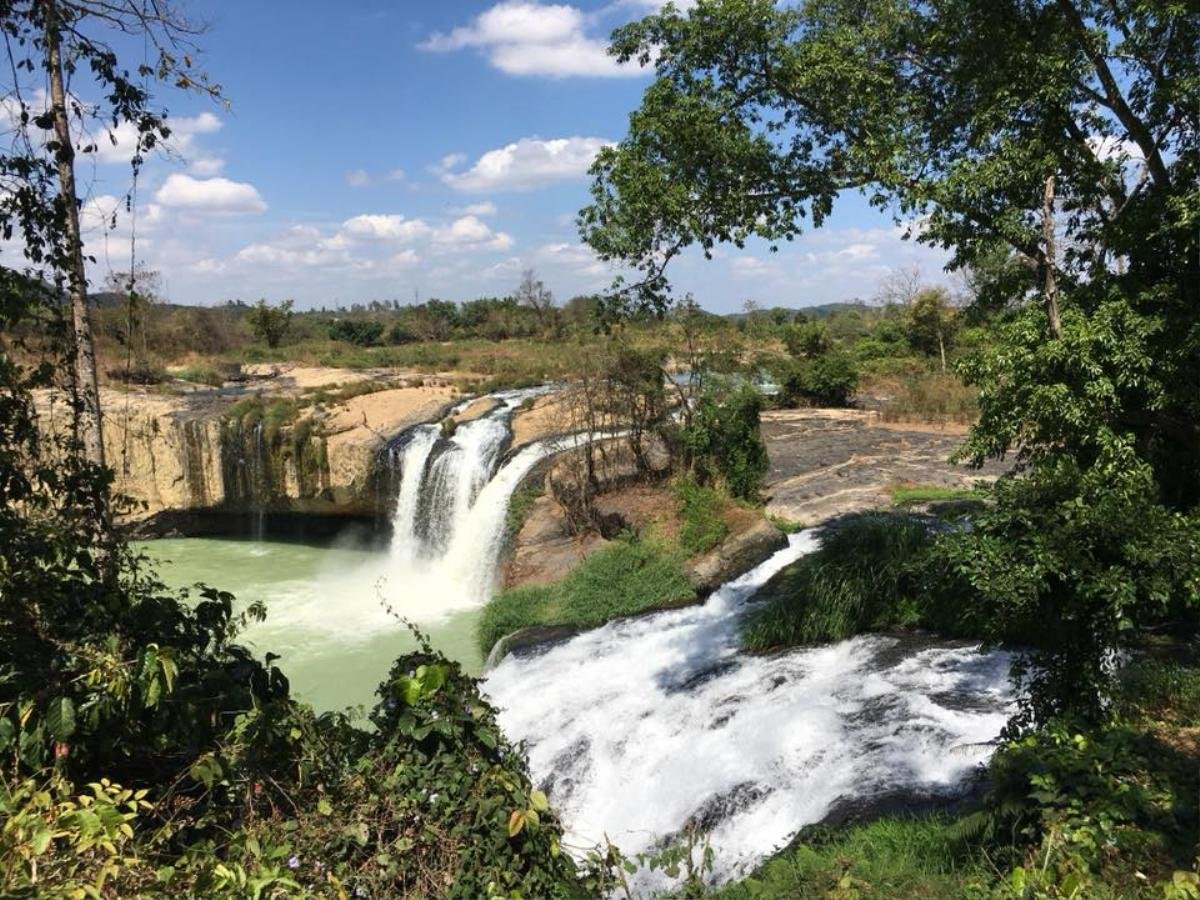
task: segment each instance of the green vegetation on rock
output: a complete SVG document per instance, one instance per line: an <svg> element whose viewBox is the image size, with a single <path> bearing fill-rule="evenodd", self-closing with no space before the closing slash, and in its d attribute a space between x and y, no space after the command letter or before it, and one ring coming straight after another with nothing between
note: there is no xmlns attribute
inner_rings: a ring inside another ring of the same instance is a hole
<svg viewBox="0 0 1200 900"><path fill-rule="evenodd" d="M624 535L589 556L558 583L515 588L498 593L485 607L479 623L479 645L485 656L502 636L529 626L567 626L580 629L598 626L612 619L685 604L695 599L695 592L682 572L682 555L660 541Z"/></svg>

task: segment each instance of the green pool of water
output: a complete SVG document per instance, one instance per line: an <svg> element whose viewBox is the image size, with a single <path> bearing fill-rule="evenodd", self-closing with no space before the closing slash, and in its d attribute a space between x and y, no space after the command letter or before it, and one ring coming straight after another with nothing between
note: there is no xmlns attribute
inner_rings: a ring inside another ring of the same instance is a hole
<svg viewBox="0 0 1200 900"><path fill-rule="evenodd" d="M441 611L438 601L421 582L410 583L403 572L390 571L386 551L339 547L319 547L293 543L205 538L149 540L137 546L158 564L159 575L169 586L181 588L200 582L234 593L241 607L258 599L267 606L267 620L250 626L238 639L261 655L271 651L282 658L275 663L288 675L295 693L321 710L374 703L374 690L398 655L416 647L412 633L383 608L386 601L429 635L433 645L477 674L483 665L474 637L479 609Z"/></svg>

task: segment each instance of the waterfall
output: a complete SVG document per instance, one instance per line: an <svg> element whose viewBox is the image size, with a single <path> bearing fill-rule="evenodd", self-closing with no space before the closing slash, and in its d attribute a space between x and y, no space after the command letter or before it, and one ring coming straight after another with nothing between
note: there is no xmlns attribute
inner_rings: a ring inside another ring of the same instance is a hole
<svg viewBox="0 0 1200 900"><path fill-rule="evenodd" d="M720 880L743 873L809 823L819 821L841 804L871 802L908 789L930 797L955 793L990 753L990 745L1012 712L1008 653L982 653L968 642L867 635L830 645L802 648L769 656L749 655L740 650L739 624L748 600L774 574L816 545L812 533L802 533L766 562L718 590L704 605L611 623L530 656L509 656L487 675L484 688L501 711L500 722L509 738L526 742L533 774L564 819L574 846L594 846L608 837L629 855L652 850L680 837L689 824L708 834ZM638 895L663 888L660 872L639 874Z"/></svg>
<svg viewBox="0 0 1200 900"><path fill-rule="evenodd" d="M524 476L541 460L558 448L552 442L536 442L523 448L501 466L501 459L511 440L510 422L515 409L524 401L547 390L539 389L503 392L492 395L500 405L477 419L457 425L452 435L444 438L438 425L421 425L406 434L403 442L388 450L388 462L399 469L400 481L392 519L393 536L381 587L382 594L397 612L423 622L485 603L494 587L509 499ZM452 411L451 416L467 407L468 401Z"/></svg>

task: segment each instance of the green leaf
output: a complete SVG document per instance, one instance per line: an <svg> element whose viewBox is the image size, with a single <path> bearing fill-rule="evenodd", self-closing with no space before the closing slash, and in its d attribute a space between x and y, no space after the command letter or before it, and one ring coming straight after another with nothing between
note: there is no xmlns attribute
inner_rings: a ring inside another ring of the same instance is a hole
<svg viewBox="0 0 1200 900"><path fill-rule="evenodd" d="M76 726L75 708L72 699L65 697L56 697L50 702L46 715L46 724L51 737L58 741L65 741L74 733Z"/></svg>
<svg viewBox="0 0 1200 900"><path fill-rule="evenodd" d="M548 810L548 800L544 792L537 790L533 790L530 794L530 805L533 810L541 812Z"/></svg>

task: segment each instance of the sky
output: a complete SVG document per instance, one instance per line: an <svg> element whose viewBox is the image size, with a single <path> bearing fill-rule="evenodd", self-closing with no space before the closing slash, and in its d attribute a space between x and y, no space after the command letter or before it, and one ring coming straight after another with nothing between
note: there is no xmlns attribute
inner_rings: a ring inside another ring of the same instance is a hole
<svg viewBox="0 0 1200 900"><path fill-rule="evenodd" d="M96 284L111 270L128 270L132 230L139 262L162 273L164 296L175 302L203 304L293 298L300 309L381 300L467 299L512 292L525 268L534 268L559 300L608 287L617 271L596 259L577 237L574 215L588 200L587 167L601 146L619 140L651 77L644 69L618 66L604 51L612 28L652 11L657 0L601 0L597 2L346 0L335 9L318 0L191 0L185 7L192 18L206 23L200 64L222 87L228 106L164 89L155 96L173 122L172 154L154 158L139 176L134 217L122 208L130 183L129 140L99 140L100 152L81 162L86 234ZM927 280L943 280L944 253L901 240L902 229L856 194L847 194L825 225L770 254L765 245L718 248L711 262L696 251L675 262L669 273L676 293L691 291L702 306L717 312L739 311L745 302L796 307L871 296L892 267L919 265Z"/></svg>

